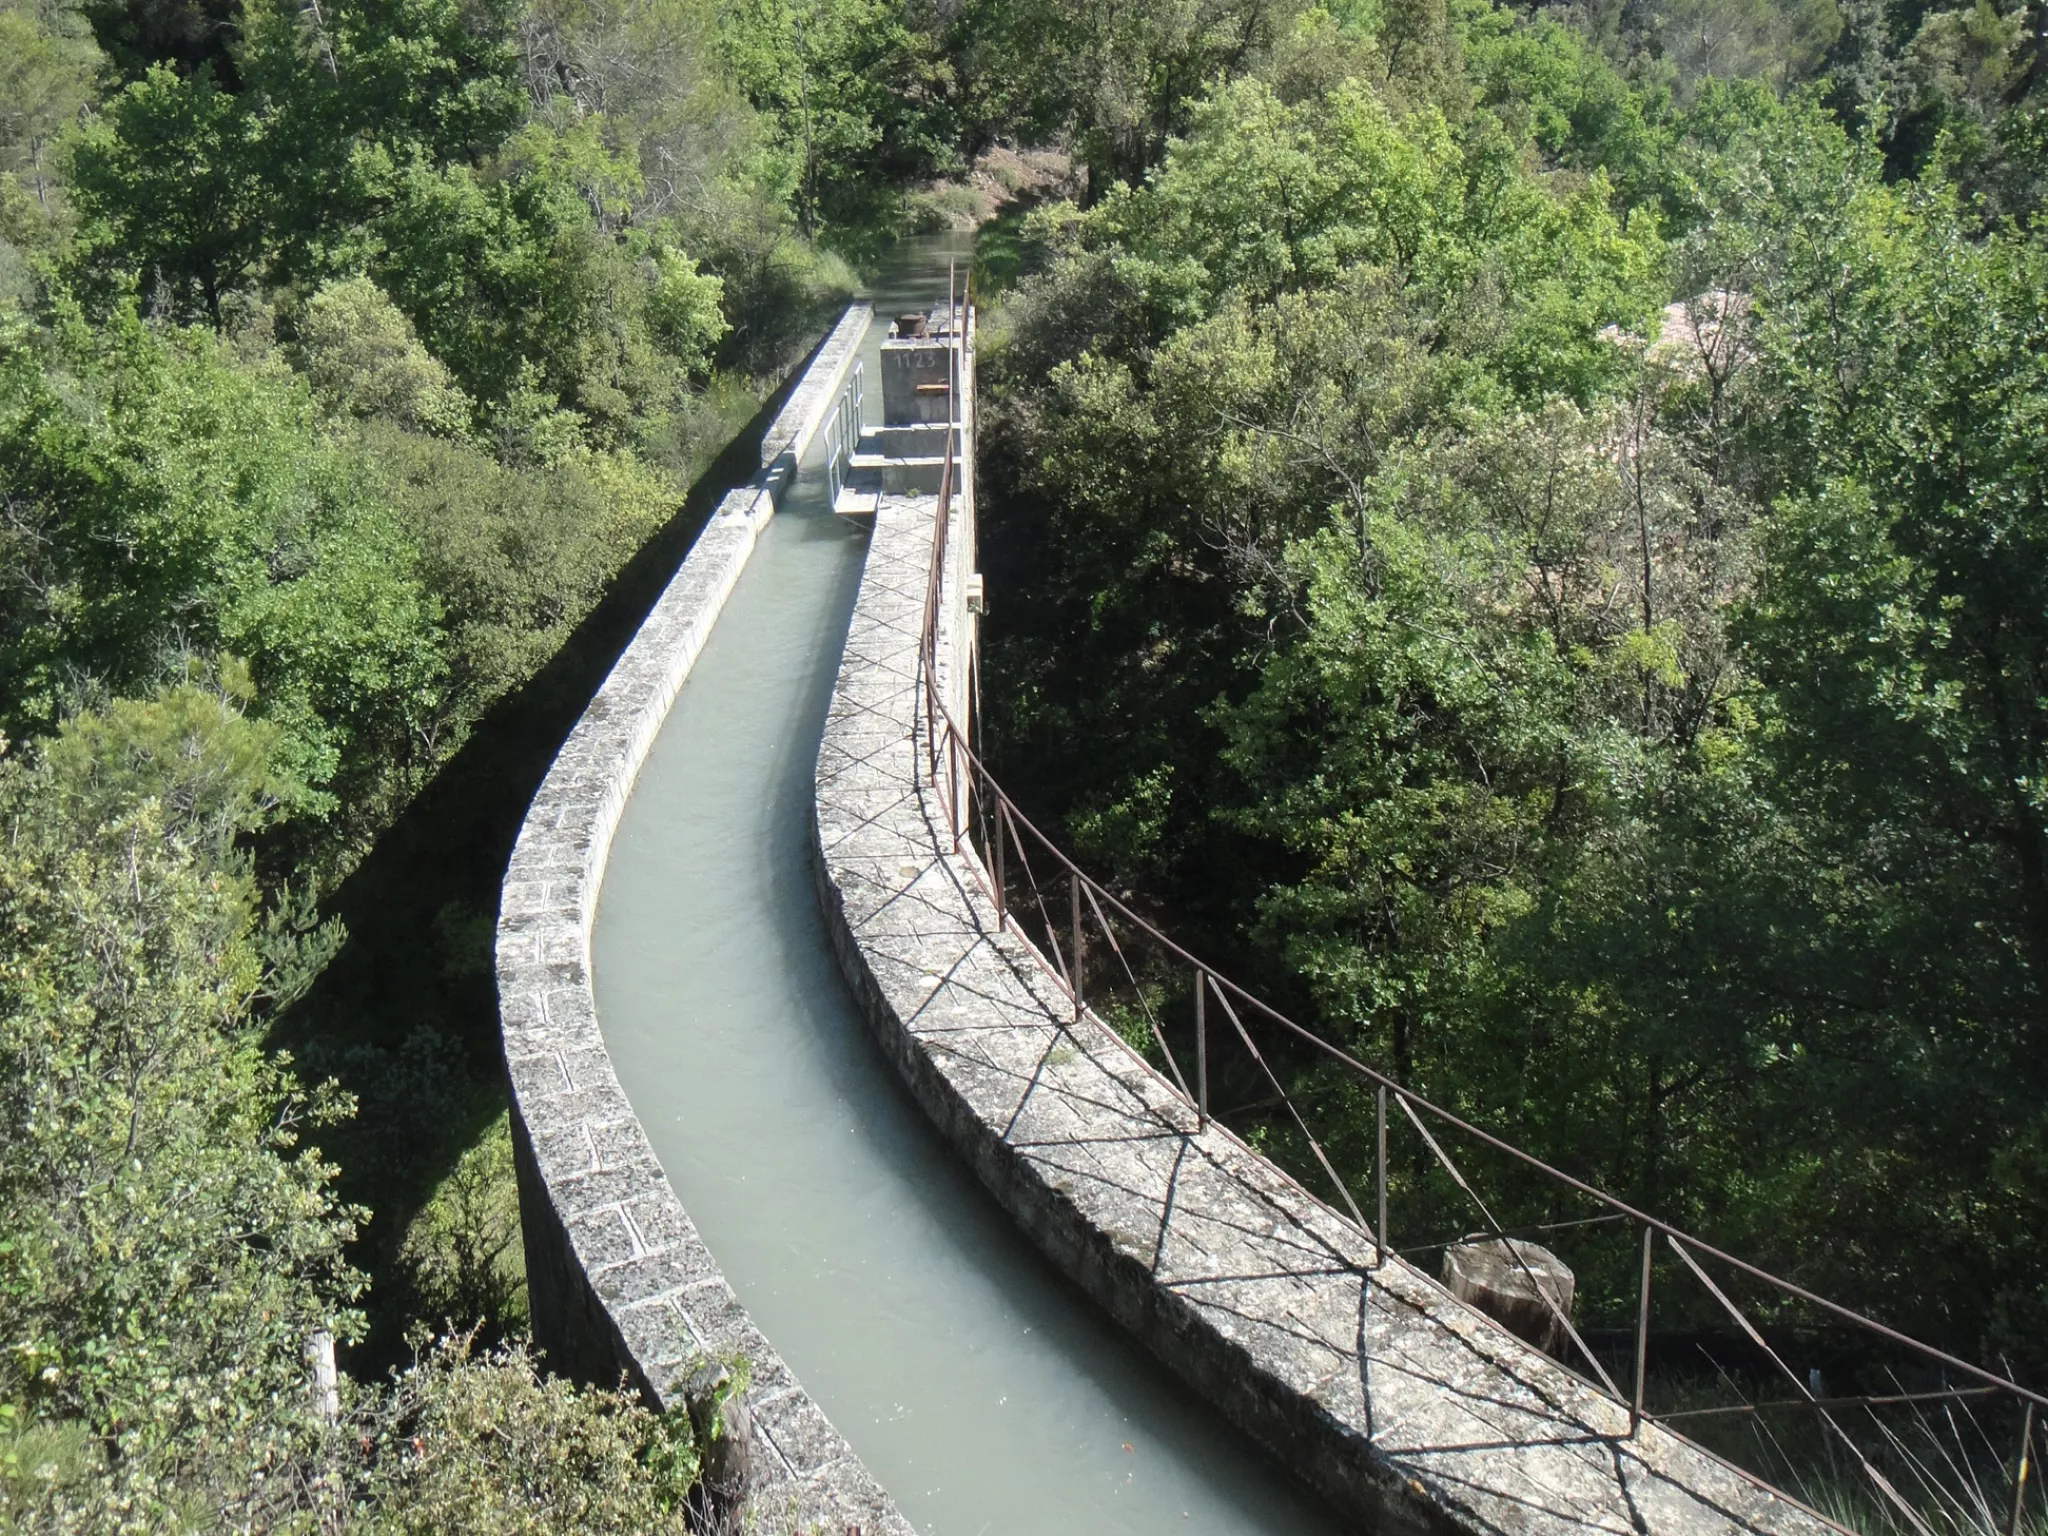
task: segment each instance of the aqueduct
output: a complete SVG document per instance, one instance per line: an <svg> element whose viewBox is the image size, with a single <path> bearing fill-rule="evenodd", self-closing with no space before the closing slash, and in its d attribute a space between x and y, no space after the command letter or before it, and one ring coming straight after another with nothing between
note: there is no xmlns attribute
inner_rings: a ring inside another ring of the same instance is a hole
<svg viewBox="0 0 2048 1536"><path fill-rule="evenodd" d="M801 794L732 792L763 801L766 833L803 860L795 970L836 959L833 1002L979 1187L941 1217L890 1210L884 1225L952 1227L987 1221L989 1197L1060 1281L999 1306L997 1322L940 1319L937 1300L906 1304L908 1330L999 1331L1003 1305L1037 1317L1084 1306L1075 1289L1166 1372L1115 1404L1193 1399L1264 1450L1320 1507L1298 1509L1193 1434L1167 1479L1214 1481L1210 1528L1817 1533L1837 1527L1642 1413L1626 1387L1569 1368L1457 1298L1374 1239L1384 1228L1348 1191L1322 1199L1207 1115L1206 1060L1169 1075L1135 1051L1083 996L1080 948L1115 940L1114 897L1073 871L1070 927L1007 911L1008 860L1034 850L956 723L972 719L980 578L975 574L974 312L951 301L892 326L851 308L816 353L762 446L760 476L725 499L560 753L533 804L503 888L497 960L536 1337L556 1366L595 1380L624 1374L663 1405L706 1380L708 1362L740 1368L751 1453L743 1502L760 1527L866 1535L928 1528L981 1497L998 1505L989 1529L1056 1530L1093 1517L953 1468L966 1502L912 1504L944 1437L936 1423L906 1441L865 1410L883 1361L846 1366L845 1316L811 1339L807 1322L837 1287L780 1299L775 1263L753 1260L753 1280L734 1284L685 1209L666 1168L684 1158L727 1185L758 1155L703 1119L722 1094L701 1063L671 1070L677 1035L701 1027L681 998L718 979L671 967L677 928L731 921L738 867L753 862L743 837L710 856L704 905L684 912L650 882L689 853L660 842L717 812L681 789L636 821L664 766L669 733L688 733L676 711L777 511L800 504L831 570L811 611L781 609L750 637L849 615L805 652L821 668L789 728L763 725L762 763L798 756ZM743 730L758 708L765 640L733 638L722 712L689 721L700 740ZM1211 1025L1255 1051L1253 1001L1218 979L1196 980ZM752 1314L771 1304L806 1342L801 1383ZM777 1188L808 1183L807 1164L762 1165L737 1207L779 1199ZM737 1071L771 1045L758 1016L721 1024ZM978 1444L1014 1442L1021 1460L1069 1455L1001 1422ZM824 1071L811 1117L827 1117L853 1066ZM1097 1476L1084 1458L1030 1486ZM816 1191L828 1224L854 1194ZM1395 1107L1447 1158L1408 1098ZM1645 1224L1692 1265L1679 1233Z"/></svg>

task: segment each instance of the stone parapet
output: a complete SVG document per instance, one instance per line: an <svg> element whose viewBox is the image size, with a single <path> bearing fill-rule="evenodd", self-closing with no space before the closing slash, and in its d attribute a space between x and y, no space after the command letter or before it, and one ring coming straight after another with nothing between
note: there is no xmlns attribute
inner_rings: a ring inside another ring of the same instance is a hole
<svg viewBox="0 0 2048 1536"><path fill-rule="evenodd" d="M746 1361L755 1443L749 1529L910 1536L911 1528L750 1319L680 1205L616 1076L599 1030L591 981L591 927L612 839L635 777L789 479L836 397L872 316L858 304L834 327L767 436L761 477L726 496L569 737L529 809L501 889L496 966L535 1338L549 1366L589 1382L631 1383L657 1407L678 1406L686 1378L709 1359Z"/></svg>
<svg viewBox="0 0 2048 1536"><path fill-rule="evenodd" d="M917 656L937 498L883 494L816 770L816 870L829 933L866 1019L925 1112L1042 1252L1179 1377L1341 1512L1374 1530L1822 1535L1824 1522L1664 1429L1646 1424L1631 1435L1628 1411L1395 1258L1378 1267L1370 1240L1269 1161L1213 1123L1204 1129L1174 1087L1090 1014L1075 1021L1071 1001L990 902L971 852L955 853L943 811L922 773ZM959 678L973 631L953 597L969 570L953 557L938 644L941 685ZM955 526L971 549L971 512Z"/></svg>

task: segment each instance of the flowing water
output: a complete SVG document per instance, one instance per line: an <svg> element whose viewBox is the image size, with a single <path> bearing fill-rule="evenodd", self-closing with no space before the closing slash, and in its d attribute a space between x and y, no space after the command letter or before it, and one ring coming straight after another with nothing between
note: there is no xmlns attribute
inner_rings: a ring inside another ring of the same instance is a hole
<svg viewBox="0 0 2048 1536"><path fill-rule="evenodd" d="M941 1143L866 1033L827 945L809 868L814 760L865 552L866 528L829 512L817 450L764 535L640 774L611 855L593 941L598 1016L618 1073L680 1198L752 1316L917 1529L953 1536L1079 1536L1129 1532L1326 1532L1332 1523L1046 1265ZM875 349L891 314L943 300L949 258L968 259L965 237L906 242L871 293L878 319L866 345L870 421L880 412Z"/></svg>

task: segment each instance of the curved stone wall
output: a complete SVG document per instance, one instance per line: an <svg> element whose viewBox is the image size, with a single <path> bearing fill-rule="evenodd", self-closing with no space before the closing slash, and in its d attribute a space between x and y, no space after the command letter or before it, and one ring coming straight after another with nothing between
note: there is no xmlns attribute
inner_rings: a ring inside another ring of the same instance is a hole
<svg viewBox="0 0 2048 1536"><path fill-rule="evenodd" d="M678 1201L613 1070L599 1030L591 982L590 934L612 837L642 763L781 494L841 388L872 315L856 304L828 336L763 442L761 475L725 498L571 734L530 807L502 886L496 953L502 1036L509 1079L525 1253L536 1340L550 1365L578 1378L610 1384L624 1377L662 1408L680 1403L683 1381L705 1361L745 1359L756 1442L749 1529L909 1534L912 1530L748 1317Z"/></svg>
<svg viewBox="0 0 2048 1536"><path fill-rule="evenodd" d="M1461 1303L1403 1260L1375 1267L1372 1243L1273 1164L1212 1122L1205 1130L1173 1087L1090 1014L1076 1021L1071 1001L988 900L971 853L957 853L920 763L917 654L935 524L936 497L883 494L816 770L816 873L830 935L866 1019L924 1110L1039 1248L1174 1372L1336 1507L1376 1531L1783 1533L1818 1536L1830 1526L1655 1424L1630 1434L1628 1410ZM960 504L947 554L938 641L938 683L962 719L973 631L965 600L974 542L972 495Z"/></svg>

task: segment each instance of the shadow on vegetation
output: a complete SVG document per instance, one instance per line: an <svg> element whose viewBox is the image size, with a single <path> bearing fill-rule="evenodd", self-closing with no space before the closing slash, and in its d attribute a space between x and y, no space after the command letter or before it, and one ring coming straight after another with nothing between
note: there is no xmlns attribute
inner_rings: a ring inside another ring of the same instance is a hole
<svg viewBox="0 0 2048 1536"><path fill-rule="evenodd" d="M694 483L674 516L620 571L605 596L537 675L500 701L327 902L323 914L344 924L347 938L308 994L280 1018L273 1043L292 1052L309 1082L331 1077L358 1100L357 1116L321 1137L324 1152L341 1167L341 1196L372 1211L353 1256L370 1277L369 1332L346 1361L357 1376L377 1375L406 1357L405 1331L414 1320L440 1327L444 1310L475 1291L423 1286L405 1246L408 1229L448 1175L495 1131L506 1105L494 975L494 932L501 879L528 805L570 731L676 570L723 495L757 473L760 440L802 371L806 357ZM496 1188L498 1232L473 1235L501 1253L485 1253L484 1265L518 1266L516 1200L507 1177ZM515 1284L510 1315L447 1319L497 1335L521 1320Z"/></svg>

